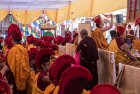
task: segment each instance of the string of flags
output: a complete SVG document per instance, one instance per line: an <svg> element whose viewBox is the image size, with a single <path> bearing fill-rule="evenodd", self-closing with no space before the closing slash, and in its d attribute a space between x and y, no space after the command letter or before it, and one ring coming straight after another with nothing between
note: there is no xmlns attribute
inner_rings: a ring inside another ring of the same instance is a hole
<svg viewBox="0 0 140 94"><path fill-rule="evenodd" d="M25 36L34 35L32 36L39 38L37 37L41 37L41 35L44 35L45 31L44 30L40 30L41 25L47 22L51 25L56 25L55 22L51 21L47 16L45 18L41 18L37 20L30 24L24 26L20 28L21 32L24 32L22 33L24 37Z"/></svg>

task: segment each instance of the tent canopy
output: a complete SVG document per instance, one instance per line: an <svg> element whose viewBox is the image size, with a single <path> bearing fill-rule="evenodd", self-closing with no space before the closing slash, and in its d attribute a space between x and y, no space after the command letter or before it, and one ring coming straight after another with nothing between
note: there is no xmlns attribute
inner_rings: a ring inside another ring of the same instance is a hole
<svg viewBox="0 0 140 94"><path fill-rule="evenodd" d="M0 9L52 9L61 8L68 5L69 3L69 1L74 2L72 1L76 1L74 0L0 0Z"/></svg>
<svg viewBox="0 0 140 94"><path fill-rule="evenodd" d="M99 14L102 14L107 13L121 9L127 8L127 0L4 0L0 0L0 21L4 19L8 13L10 11L13 16L20 22L24 24L28 24L38 19L42 13L42 9L48 17L53 21L57 22L61 22L67 20L80 17L93 17ZM71 1L71 3L69 2Z"/></svg>

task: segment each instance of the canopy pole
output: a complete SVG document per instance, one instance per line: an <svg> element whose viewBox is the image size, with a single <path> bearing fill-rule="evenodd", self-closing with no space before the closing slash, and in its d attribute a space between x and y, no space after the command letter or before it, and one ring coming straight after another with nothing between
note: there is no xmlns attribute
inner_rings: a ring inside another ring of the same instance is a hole
<svg viewBox="0 0 140 94"><path fill-rule="evenodd" d="M56 11L55 22L57 22L58 14L58 9L56 9ZM56 29L54 32L54 36L56 37Z"/></svg>
<svg viewBox="0 0 140 94"><path fill-rule="evenodd" d="M71 1L69 1L69 5L68 14L68 19L72 18L71 17L71 12L70 14L71 8Z"/></svg>
<svg viewBox="0 0 140 94"><path fill-rule="evenodd" d="M92 10L93 0L91 0L90 11L90 18L92 15Z"/></svg>
<svg viewBox="0 0 140 94"><path fill-rule="evenodd" d="M55 22L57 22L58 14L58 9L56 9L56 11Z"/></svg>

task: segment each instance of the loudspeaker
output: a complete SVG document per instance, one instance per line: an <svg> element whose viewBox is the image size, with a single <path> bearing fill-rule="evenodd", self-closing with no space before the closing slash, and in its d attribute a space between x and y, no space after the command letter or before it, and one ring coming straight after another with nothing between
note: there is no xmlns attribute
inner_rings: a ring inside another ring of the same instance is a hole
<svg viewBox="0 0 140 94"><path fill-rule="evenodd" d="M117 14L116 17L116 22L119 23L123 23L123 14Z"/></svg>

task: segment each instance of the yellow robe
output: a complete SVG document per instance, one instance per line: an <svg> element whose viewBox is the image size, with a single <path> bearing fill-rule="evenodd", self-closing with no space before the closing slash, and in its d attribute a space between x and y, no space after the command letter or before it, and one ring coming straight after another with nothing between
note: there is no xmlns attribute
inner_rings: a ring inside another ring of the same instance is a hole
<svg viewBox="0 0 140 94"><path fill-rule="evenodd" d="M134 50L138 50L139 54L140 52L140 40L138 39L134 39L133 42L133 46Z"/></svg>
<svg viewBox="0 0 140 94"><path fill-rule="evenodd" d="M2 49L2 50L5 55L7 47L5 44Z"/></svg>
<svg viewBox="0 0 140 94"><path fill-rule="evenodd" d="M55 86L54 84L50 84L45 90L44 94L58 94L59 88L59 86ZM84 88L83 93L84 94L90 94L90 91L86 91Z"/></svg>
<svg viewBox="0 0 140 94"><path fill-rule="evenodd" d="M116 63L119 63L126 64L138 67L140 67L140 62L139 61L133 62L135 61L131 61L131 60L127 55L127 54L119 49L115 39L113 40L112 40L108 48L108 50L114 52L115 53L115 57Z"/></svg>
<svg viewBox="0 0 140 94"><path fill-rule="evenodd" d="M32 94L44 94L44 92L37 87L37 82L39 74L40 73L36 74L34 81L32 90Z"/></svg>
<svg viewBox="0 0 140 94"><path fill-rule="evenodd" d="M21 44L18 44L16 45L10 49L9 54L8 52L8 56L7 58L8 64L12 72L15 79L15 82L18 90L24 90L26 89L26 85L28 81L28 80L30 77L30 70L29 61L29 57L27 51Z"/></svg>
<svg viewBox="0 0 140 94"><path fill-rule="evenodd" d="M34 80L36 76L35 75L35 71L31 71L30 74L30 78L27 85L27 94L32 94L32 90L34 82Z"/></svg>
<svg viewBox="0 0 140 94"><path fill-rule="evenodd" d="M59 88L59 86L55 86L54 84L51 84L45 89L44 94L58 94Z"/></svg>
<svg viewBox="0 0 140 94"><path fill-rule="evenodd" d="M26 47L27 51L31 49L31 48L35 48L37 47L32 44L30 44L26 43Z"/></svg>
<svg viewBox="0 0 140 94"><path fill-rule="evenodd" d="M91 36L95 41L97 45L98 48L103 49L107 49L108 47L107 41L106 40L103 34L104 33L102 33L100 28L96 28L91 34Z"/></svg>

